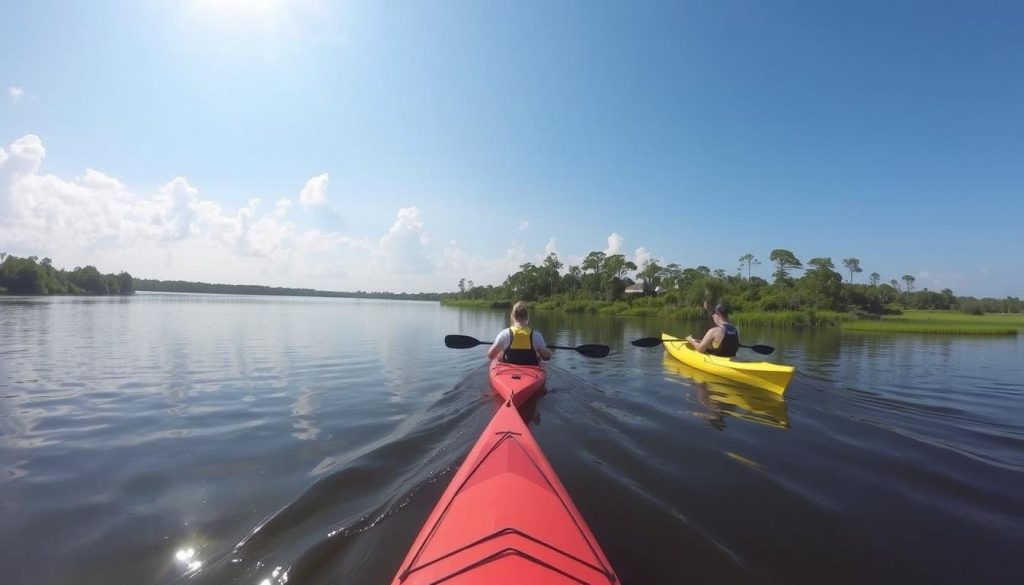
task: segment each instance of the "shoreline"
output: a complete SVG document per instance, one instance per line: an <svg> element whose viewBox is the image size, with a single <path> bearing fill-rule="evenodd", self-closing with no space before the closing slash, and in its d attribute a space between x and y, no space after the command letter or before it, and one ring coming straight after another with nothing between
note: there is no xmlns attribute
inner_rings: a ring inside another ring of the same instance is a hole
<svg viewBox="0 0 1024 585"><path fill-rule="evenodd" d="M895 314L864 317L851 313L818 310L761 312L735 312L730 320L738 326L748 326L790 328L835 328L856 333L908 333L941 335L1017 336L1024 327L1024 314L1012 313L973 315L951 310L925 310L901 309ZM672 308L647 306L635 306L625 302L593 301L570 301L563 304L542 300L530 303L533 310L567 313L599 314L620 317L659 317L668 319L701 320L706 316L702 310L691 307ZM501 300L463 299L443 298L440 302L443 306L495 310L509 310L513 301Z"/></svg>

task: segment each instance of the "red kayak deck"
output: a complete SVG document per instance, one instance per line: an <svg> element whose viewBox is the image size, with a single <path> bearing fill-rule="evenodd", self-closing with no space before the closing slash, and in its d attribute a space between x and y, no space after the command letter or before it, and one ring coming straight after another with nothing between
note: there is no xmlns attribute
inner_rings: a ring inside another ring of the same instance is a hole
<svg viewBox="0 0 1024 585"><path fill-rule="evenodd" d="M404 585L432 583L509 585L513 584L618 583L617 578L602 550L516 409L505 401L488 425L447 488L418 535L392 583Z"/></svg>
<svg viewBox="0 0 1024 585"><path fill-rule="evenodd" d="M490 383L495 392L505 401L512 400L517 409L520 408L542 390L546 381L546 373L543 366L516 365L494 360L491 364L489 372Z"/></svg>

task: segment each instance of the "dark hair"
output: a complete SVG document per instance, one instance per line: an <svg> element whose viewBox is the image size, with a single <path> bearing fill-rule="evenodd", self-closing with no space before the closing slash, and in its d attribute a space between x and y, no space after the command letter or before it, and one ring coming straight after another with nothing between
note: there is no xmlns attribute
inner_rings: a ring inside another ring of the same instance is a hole
<svg viewBox="0 0 1024 585"><path fill-rule="evenodd" d="M714 314L717 314L723 317L728 318L729 314L729 307L724 304L718 304L714 309Z"/></svg>

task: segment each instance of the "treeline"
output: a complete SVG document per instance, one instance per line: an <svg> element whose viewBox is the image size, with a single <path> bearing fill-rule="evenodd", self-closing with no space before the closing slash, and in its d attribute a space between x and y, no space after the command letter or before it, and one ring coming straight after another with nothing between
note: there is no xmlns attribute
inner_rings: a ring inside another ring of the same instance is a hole
<svg viewBox="0 0 1024 585"><path fill-rule="evenodd" d="M272 287L259 285L238 285L183 281L168 281L149 279L134 279L135 290L141 291L187 293L289 296L386 299L391 300L407 300L438 301L442 296L438 293L410 293L366 292L362 291L350 292L323 291L305 288Z"/></svg>
<svg viewBox="0 0 1024 585"><path fill-rule="evenodd" d="M829 257L816 257L802 263L790 250L776 249L767 258L774 267L771 282L751 274L752 269L762 262L751 253L739 258L736 272L730 275L723 269L713 270L706 266L684 267L674 263L663 265L652 258L639 267L620 254L610 255L597 251L589 253L580 264L566 268L556 254L549 254L540 264L524 263L499 286L473 286L472 281L459 280L459 293L447 296L455 299L495 303L513 299L542 300L549 306L573 309L609 303L639 304L652 309L706 309L720 302L729 303L735 310L757 312L806 311L859 312L878 315L895 306L911 309L963 309L972 312L1020 312L1024 307L1018 298L988 299L958 298L949 288L939 291L915 290L916 279L910 274L885 282L877 272L870 273L867 283L854 283L855 275L863 272L858 258L842 259L844 276Z"/></svg>
<svg viewBox="0 0 1024 585"><path fill-rule="evenodd" d="M39 260L37 256L22 258L0 252L0 294L32 295L59 294L104 295L129 295L134 293L133 277L125 271L118 274L102 274L93 266L77 267L70 271L54 268L50 257Z"/></svg>

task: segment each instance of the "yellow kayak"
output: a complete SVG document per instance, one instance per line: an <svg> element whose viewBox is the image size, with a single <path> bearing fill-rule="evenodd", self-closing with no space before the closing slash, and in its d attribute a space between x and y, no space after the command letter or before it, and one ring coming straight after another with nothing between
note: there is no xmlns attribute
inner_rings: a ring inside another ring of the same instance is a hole
<svg viewBox="0 0 1024 585"><path fill-rule="evenodd" d="M734 359L704 354L691 349L685 340L663 333L662 338L666 350L674 357L683 363L692 367L724 378L767 390L782 395L795 373L795 367L791 366L761 361L756 362L738 361Z"/></svg>

